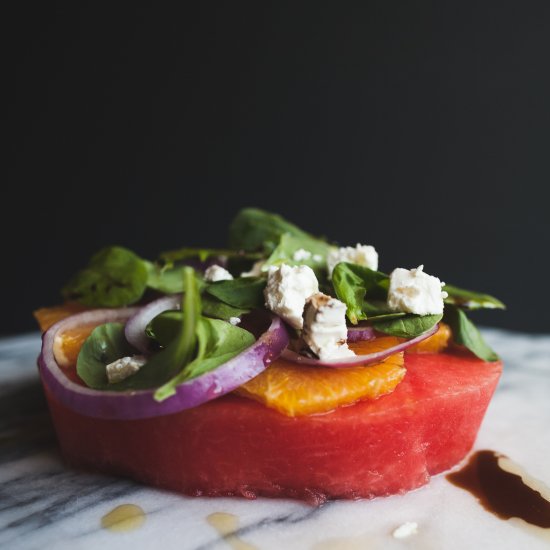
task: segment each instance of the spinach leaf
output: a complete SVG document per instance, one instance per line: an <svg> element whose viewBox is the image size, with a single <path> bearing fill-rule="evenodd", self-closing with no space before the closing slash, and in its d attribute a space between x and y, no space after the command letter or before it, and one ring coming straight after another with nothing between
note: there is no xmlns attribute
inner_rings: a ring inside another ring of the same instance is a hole
<svg viewBox="0 0 550 550"><path fill-rule="evenodd" d="M217 249L185 248L175 250L167 251L160 254L160 260L170 266L177 262L193 259L197 259L201 262L204 262L210 258L215 257L238 258L249 260L254 260L261 259L262 254L256 253L249 253L238 250L215 248Z"/></svg>
<svg viewBox="0 0 550 550"><path fill-rule="evenodd" d="M197 326L198 350L196 358L185 366L179 373L155 392L156 401L162 401L174 394L176 386L184 382L213 370L228 361L253 344L255 339L251 333L245 330L221 320L201 318Z"/></svg>
<svg viewBox="0 0 550 550"><path fill-rule="evenodd" d="M249 251L255 251L262 250L270 254L277 246L282 236L286 233L294 237L308 239L315 238L310 235L293 224L287 221L277 214L270 213L256 208L245 208L238 213L231 223L229 229L229 246L233 249Z"/></svg>
<svg viewBox="0 0 550 550"><path fill-rule="evenodd" d="M202 297L202 316L219 319L228 321L231 317L240 317L245 314L250 312L250 308L235 307L225 303L205 293Z"/></svg>
<svg viewBox="0 0 550 550"><path fill-rule="evenodd" d="M369 300L386 299L389 282L389 277L384 273L372 270L366 267L350 263L342 262L336 265L332 275L332 283L337 297L346 304L348 318L352 324L356 324L360 320L364 320L368 318L368 314L365 307L365 301L367 297Z"/></svg>
<svg viewBox="0 0 550 550"><path fill-rule="evenodd" d="M206 293L231 306L241 309L250 309L263 307L265 301L263 291L266 285L266 279L257 277L248 277L210 283L206 288Z"/></svg>
<svg viewBox="0 0 550 550"><path fill-rule="evenodd" d="M84 381L88 387L99 390L112 389L116 389L117 384L109 384L106 373L106 365L123 357L132 356L138 353L126 340L124 333L124 325L121 323L106 323L95 328L84 343L79 353L77 361L77 374Z"/></svg>
<svg viewBox="0 0 550 550"><path fill-rule="evenodd" d="M428 315L422 315L408 314L407 316L395 319L378 321L373 323L373 327L378 331L390 335L403 338L412 338L420 335L432 328L442 319L442 314Z"/></svg>
<svg viewBox="0 0 550 550"><path fill-rule="evenodd" d="M505 309L505 305L499 300L493 296L459 288L451 285L444 285L443 290L447 292L449 296L445 299L445 303L463 307L470 309L478 309L482 308L491 309Z"/></svg>
<svg viewBox="0 0 550 550"><path fill-rule="evenodd" d="M184 266L172 267L159 265L159 264L146 261L145 263L148 273L147 286L157 291L167 294L175 294L183 291L184 280L183 275L183 270Z"/></svg>
<svg viewBox="0 0 550 550"><path fill-rule="evenodd" d="M121 247L113 246L101 250L92 257L87 267L76 274L62 290L63 297L68 300L74 300L91 307L119 307L137 302L143 294L146 288L148 277L148 271L145 262L129 250Z"/></svg>
<svg viewBox="0 0 550 550"><path fill-rule="evenodd" d="M282 235L278 244L266 261L265 266L285 264L292 265L307 265L313 269L318 276L326 273L326 259L329 252L332 247L324 241L307 236L303 237L295 236L289 233L286 233ZM309 257L301 259L295 259L294 254L302 249L309 253Z"/></svg>
<svg viewBox="0 0 550 550"><path fill-rule="evenodd" d="M496 361L500 358L488 345L475 325L469 320L464 311L457 307L448 304L445 309L445 316L444 321L450 325L453 335L453 339L456 343L464 346L471 351L479 358L485 361Z"/></svg>

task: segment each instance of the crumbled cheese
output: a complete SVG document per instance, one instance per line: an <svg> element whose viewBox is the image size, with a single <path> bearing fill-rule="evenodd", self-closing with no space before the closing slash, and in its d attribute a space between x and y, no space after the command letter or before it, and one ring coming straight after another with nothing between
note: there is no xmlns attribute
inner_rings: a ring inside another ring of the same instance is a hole
<svg viewBox="0 0 550 550"><path fill-rule="evenodd" d="M106 372L109 383L116 383L121 381L136 373L146 362L146 358L141 355L131 356L121 358L107 365L106 366Z"/></svg>
<svg viewBox="0 0 550 550"><path fill-rule="evenodd" d="M327 264L328 276L330 278L335 267L339 262L346 262L353 263L367 267L373 270L378 270L378 254L374 247L369 245L362 245L358 243L355 248L351 247L343 247L331 250L327 257Z"/></svg>
<svg viewBox="0 0 550 550"><path fill-rule="evenodd" d="M418 526L417 522L406 522L401 525L394 530L392 534L394 538L399 539L403 539L415 534L417 534L418 530Z"/></svg>
<svg viewBox="0 0 550 550"><path fill-rule="evenodd" d="M441 290L444 285L439 278L429 275L423 272L423 264L417 268L409 270L401 268L395 269L390 275L390 283L387 302L390 309L396 311L411 313L420 315L435 314L440 314L443 312L444 304L443 300L449 295Z"/></svg>
<svg viewBox="0 0 550 550"><path fill-rule="evenodd" d="M239 317L230 317L229 319L229 323L235 326L239 324L240 324L241 320Z"/></svg>
<svg viewBox="0 0 550 550"><path fill-rule="evenodd" d="M258 277L262 275L262 268L265 264L265 260L257 260L253 265L250 271L246 272L242 272L239 277Z"/></svg>
<svg viewBox="0 0 550 550"><path fill-rule="evenodd" d="M313 294L318 292L318 282L314 272L310 267L305 265L297 266L291 266L283 264L279 267L271 267L268 273L267 285L264 291L266 307L281 317L296 329L301 329L303 325L303 312L306 300Z"/></svg>
<svg viewBox="0 0 550 550"><path fill-rule="evenodd" d="M293 260L298 262L308 260L312 257L312 253L302 248L301 248L297 250L296 250L293 255Z"/></svg>
<svg viewBox="0 0 550 550"><path fill-rule="evenodd" d="M310 296L306 303L303 316L304 320L302 337L314 353L322 360L327 360L352 356L356 354L347 346L346 305L341 301L321 293Z"/></svg>
<svg viewBox="0 0 550 550"><path fill-rule="evenodd" d="M233 280L231 273L221 266L214 264L206 269L204 275L204 279L209 282L214 282L228 280Z"/></svg>
<svg viewBox="0 0 550 550"><path fill-rule="evenodd" d="M322 262L323 258L324 257L320 254L314 254L312 257L313 261L318 263Z"/></svg>

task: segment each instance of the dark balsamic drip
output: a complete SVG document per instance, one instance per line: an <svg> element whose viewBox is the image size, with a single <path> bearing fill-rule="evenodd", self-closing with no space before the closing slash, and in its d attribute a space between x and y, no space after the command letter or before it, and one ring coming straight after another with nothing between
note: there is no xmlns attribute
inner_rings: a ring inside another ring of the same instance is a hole
<svg viewBox="0 0 550 550"><path fill-rule="evenodd" d="M453 484L466 490L476 496L485 509L502 519L519 518L530 524L543 528L550 528L550 502L543 497L540 492L528 486L523 480L521 476L504 470L499 463L499 458L505 458L494 451L484 450L475 453L461 470L447 475L447 479Z"/></svg>

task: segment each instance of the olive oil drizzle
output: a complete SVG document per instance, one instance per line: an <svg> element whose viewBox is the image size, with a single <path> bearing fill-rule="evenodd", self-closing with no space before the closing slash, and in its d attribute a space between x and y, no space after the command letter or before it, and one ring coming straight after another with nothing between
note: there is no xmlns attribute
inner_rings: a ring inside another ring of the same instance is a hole
<svg viewBox="0 0 550 550"><path fill-rule="evenodd" d="M447 479L453 484L468 491L477 498L485 509L500 518L506 520L513 518L518 518L531 525L544 529L550 529L550 501L537 490L527 484L519 473L509 472L510 468L503 468L502 463L503 459L509 461L505 456L489 450L483 450L475 453L461 470L447 475Z"/></svg>
<svg viewBox="0 0 550 550"><path fill-rule="evenodd" d="M215 512L206 517L206 522L210 525L222 536L227 544L234 550L257 550L257 547L243 541L233 533L238 530L239 523L239 519L237 515L221 512Z"/></svg>
<svg viewBox="0 0 550 550"><path fill-rule="evenodd" d="M135 530L142 526L146 518L145 512L140 506L132 504L123 504L115 508L101 518L101 525L103 528L112 532L126 532Z"/></svg>

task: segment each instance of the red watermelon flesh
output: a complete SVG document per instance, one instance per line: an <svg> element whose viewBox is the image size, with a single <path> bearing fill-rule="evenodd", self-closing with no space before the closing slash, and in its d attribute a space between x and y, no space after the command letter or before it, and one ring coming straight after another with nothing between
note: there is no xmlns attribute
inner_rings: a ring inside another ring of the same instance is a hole
<svg viewBox="0 0 550 550"><path fill-rule="evenodd" d="M346 498L369 498L405 492L426 484L431 476L450 468L462 459L471 448L502 370L501 363L486 363L465 354L444 353L440 354L406 354L407 375L395 391L374 401L365 401L324 414L291 418L244 397L228 395L195 408L172 415L150 419L123 421L95 419L78 414L60 404L46 391L64 458L72 466L133 478L147 484L191 495L219 496L236 495L251 498L258 496L300 498L319 505L327 499Z"/></svg>

